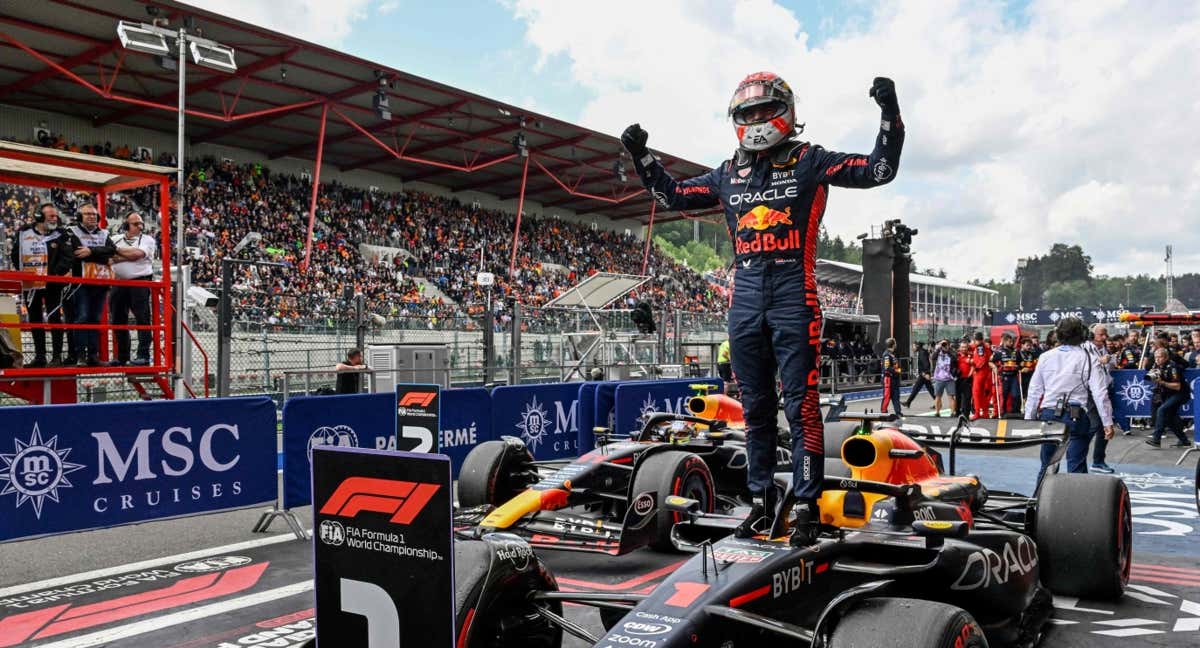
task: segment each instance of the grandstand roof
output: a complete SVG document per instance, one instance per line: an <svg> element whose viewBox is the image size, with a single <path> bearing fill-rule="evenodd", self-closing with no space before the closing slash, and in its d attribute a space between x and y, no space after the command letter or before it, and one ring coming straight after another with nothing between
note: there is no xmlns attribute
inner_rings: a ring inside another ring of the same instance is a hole
<svg viewBox="0 0 1200 648"><path fill-rule="evenodd" d="M818 276L824 280L836 283L857 284L863 273L863 266L839 261L818 259L816 270ZM997 291L972 284L960 282L913 272L910 276L910 283L915 284L956 289L987 294L998 294Z"/></svg>
<svg viewBox="0 0 1200 648"><path fill-rule="evenodd" d="M36 184L40 181L58 185L113 191L158 183L162 176L175 174L177 169L153 165L93 156L36 146L0 141L0 177L7 181L24 181Z"/></svg>
<svg viewBox="0 0 1200 648"><path fill-rule="evenodd" d="M523 131L531 153L526 197L543 205L614 218L647 218L651 204L626 158L627 182L620 182L614 168L623 148L617 138L289 36L169 0L46 0L6 3L0 21L0 102L85 117L96 125L121 124L175 133L177 74L161 67L154 56L124 50L116 36L117 21L149 22L148 6L177 26L186 15L194 17L204 36L236 49L237 73L227 74L189 64L187 70L188 139L194 144L208 142L261 150L270 158L287 156L315 159L322 114L327 114L323 163L345 170L369 169L456 190L478 190L511 200L518 196L524 158L514 155L513 137ZM660 152L666 166L678 176L692 176L708 170L705 166ZM390 104L392 121L381 121L371 103L382 77ZM657 222L679 217L664 214Z"/></svg>

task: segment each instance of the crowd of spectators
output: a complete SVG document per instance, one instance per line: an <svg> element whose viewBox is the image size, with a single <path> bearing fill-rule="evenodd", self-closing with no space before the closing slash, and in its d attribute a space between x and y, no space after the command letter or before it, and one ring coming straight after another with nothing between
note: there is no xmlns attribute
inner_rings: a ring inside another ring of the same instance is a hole
<svg viewBox="0 0 1200 648"><path fill-rule="evenodd" d="M239 266L235 270L236 318L271 324L334 324L353 317L345 296L363 292L369 311L408 327L476 328L489 301L488 289L475 284L477 272L488 271L497 278L490 295L498 330L510 322L512 299L534 310L596 272L642 274L642 243L632 235L529 213L522 220L515 273L508 274L514 219L512 214L417 191L386 192L334 182L324 183L319 196L310 267L302 271L311 185L307 177L274 173L261 164L241 164L209 157L190 161L187 167L185 237L195 285L220 287L220 262L248 232L258 232L263 238L237 255L282 263L284 268ZM728 305L728 269L697 274L653 247L646 271L653 279L613 307L629 308L642 299L657 309L722 314ZM173 166L174 158L166 151L152 159L147 149L109 142L81 145L44 130L35 143L60 149ZM37 204L49 197L41 190L5 185L0 188L0 240L30 220ZM157 195L152 189L117 195L114 207L121 212L136 208L146 213L150 235L157 235ZM824 308L853 311L858 307L857 294L822 284L820 294ZM84 195L55 190L50 197L70 221ZM360 243L394 249L391 254L361 254Z"/></svg>

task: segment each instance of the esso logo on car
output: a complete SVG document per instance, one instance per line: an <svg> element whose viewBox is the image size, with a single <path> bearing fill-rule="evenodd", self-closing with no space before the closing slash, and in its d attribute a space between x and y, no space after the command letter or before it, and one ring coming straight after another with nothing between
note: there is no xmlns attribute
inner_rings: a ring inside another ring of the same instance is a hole
<svg viewBox="0 0 1200 648"><path fill-rule="evenodd" d="M654 508L654 497L648 493L641 493L634 501L633 506L634 512L640 516L648 514Z"/></svg>
<svg viewBox="0 0 1200 648"><path fill-rule="evenodd" d="M672 630L672 626L663 624L633 621L624 623L623 632L630 635L641 636L655 636L665 634Z"/></svg>
<svg viewBox="0 0 1200 648"><path fill-rule="evenodd" d="M771 188L760 192L736 194L731 194L728 199L731 206L736 206L745 203L763 203L775 200L797 198L799 191L797 186L789 186L781 189L775 188Z"/></svg>

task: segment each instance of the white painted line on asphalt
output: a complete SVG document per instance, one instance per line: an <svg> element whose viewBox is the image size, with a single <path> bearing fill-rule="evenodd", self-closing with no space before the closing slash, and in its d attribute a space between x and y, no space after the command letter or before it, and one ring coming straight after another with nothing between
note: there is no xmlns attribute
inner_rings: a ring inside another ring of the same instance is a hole
<svg viewBox="0 0 1200 648"><path fill-rule="evenodd" d="M1127 589L1124 594L1124 596L1148 603L1160 605L1168 605L1167 601L1145 594Z"/></svg>
<svg viewBox="0 0 1200 648"><path fill-rule="evenodd" d="M1120 627L1127 627L1143 625L1152 625L1164 623L1162 621L1142 618L1127 618L1093 622L1099 625L1108 625Z"/></svg>
<svg viewBox="0 0 1200 648"><path fill-rule="evenodd" d="M1127 590L1136 590L1147 595L1158 597L1173 598L1177 598L1176 595L1149 586L1137 584L1127 584Z"/></svg>
<svg viewBox="0 0 1200 648"><path fill-rule="evenodd" d="M157 567L165 564L188 561L217 554L225 554L295 540L295 535L290 532L227 545L207 548L189 552L110 567L1 588L0 598L28 592L53 588L62 585Z"/></svg>
<svg viewBox="0 0 1200 648"><path fill-rule="evenodd" d="M1053 598L1053 605L1055 609L1110 615L1114 615L1113 611L1100 609L1077 607L1080 599L1076 597L1055 596Z"/></svg>
<svg viewBox="0 0 1200 648"><path fill-rule="evenodd" d="M181 611L95 632L85 635L43 644L33 644L39 648L88 648L105 645L117 641L170 627L304 593L313 589L313 580L298 583Z"/></svg>

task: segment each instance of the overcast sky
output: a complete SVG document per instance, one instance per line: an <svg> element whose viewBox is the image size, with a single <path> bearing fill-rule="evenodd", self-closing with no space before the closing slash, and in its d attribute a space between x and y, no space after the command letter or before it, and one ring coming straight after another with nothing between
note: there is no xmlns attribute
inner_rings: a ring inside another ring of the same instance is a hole
<svg viewBox="0 0 1200 648"><path fill-rule="evenodd" d="M808 123L805 138L835 150L869 152L879 115L866 92L874 75L894 77L908 134L899 176L885 188L870 191L834 190L824 219L830 232L849 239L886 219L897 218L921 230L914 246L919 267L944 267L953 279L1011 278L1017 257L1044 253L1054 241L1082 245L1102 274L1162 273L1164 245L1174 244L1176 274L1200 270L1200 3L1193 0L1044 2L786 2L721 0L570 2L551 0L428 3L411 0L289 0L286 12L276 0L192 0L194 4L614 135L636 120L650 132L650 146L713 166L729 156L737 142L724 112L733 89L746 73L767 69L781 74L798 94L798 120Z"/></svg>

